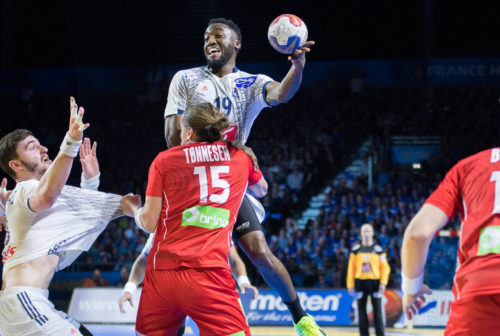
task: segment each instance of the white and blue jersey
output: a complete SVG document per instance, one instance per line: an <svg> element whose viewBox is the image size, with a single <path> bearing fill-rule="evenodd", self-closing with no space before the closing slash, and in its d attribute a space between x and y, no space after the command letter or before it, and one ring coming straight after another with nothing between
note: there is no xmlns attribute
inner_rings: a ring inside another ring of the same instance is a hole
<svg viewBox="0 0 500 336"><path fill-rule="evenodd" d="M167 105L164 113L164 117L175 114L182 114L188 106L205 102L209 102L215 105L219 110L227 115L232 126L225 131L224 139L231 140L244 144L247 140L253 123L263 108L267 107L265 89L267 84L273 80L268 76L260 74L254 75L235 69L235 71L221 78L214 74L205 66L180 71L176 73L171 82L169 89Z"/></svg>

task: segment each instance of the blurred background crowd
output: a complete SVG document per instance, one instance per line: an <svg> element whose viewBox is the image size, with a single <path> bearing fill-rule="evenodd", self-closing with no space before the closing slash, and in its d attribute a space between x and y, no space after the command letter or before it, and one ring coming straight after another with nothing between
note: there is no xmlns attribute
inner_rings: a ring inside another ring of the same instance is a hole
<svg viewBox="0 0 500 336"><path fill-rule="evenodd" d="M498 88L457 86L414 88L372 87L339 79L332 72L326 80L302 88L290 103L264 110L255 122L248 143L256 153L261 168L269 184L269 193L261 200L267 210L263 226L271 249L284 263L297 287L344 288L350 247L359 239L359 228L364 222L374 225L376 241L385 249L392 271L388 288L400 286L400 249L403 233L408 223L451 166L463 157L498 144L500 119ZM145 81L140 92L122 93L82 93L76 97L78 103L86 109L86 119L92 124L86 135L98 142L98 156L102 173L100 190L122 194L132 192L144 195L149 166L158 152L166 149L162 118L170 76L166 76L162 81ZM83 254L66 272L93 272L86 279L76 280L75 284L90 286L123 285L133 262L144 247L147 236L135 226L133 219L123 217L112 222L87 253ZM54 156L65 130L69 103L68 97L60 94L49 95L27 90L22 97L2 96L0 109L10 115L0 123L1 135L20 125L32 130ZM438 272L427 272L433 288L451 288L456 256L456 238L452 233L460 228L456 217L446 228L453 237L437 237L431 247L429 268ZM394 162L391 152L391 137L406 136L439 136L440 148L418 166ZM317 216L300 222L301 215L315 195L323 195ZM259 273L241 252L253 283L259 286L266 286ZM353 160L361 161L360 174L352 178L341 174ZM76 161L68 184L79 185L80 164ZM357 150L369 138L369 149L360 157ZM106 281L100 273L115 274Z"/></svg>

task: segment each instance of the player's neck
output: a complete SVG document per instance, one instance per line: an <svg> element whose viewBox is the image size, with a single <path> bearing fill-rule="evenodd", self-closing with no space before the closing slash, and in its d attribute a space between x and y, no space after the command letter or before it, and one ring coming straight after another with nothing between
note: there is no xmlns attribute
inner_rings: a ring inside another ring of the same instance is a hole
<svg viewBox="0 0 500 336"><path fill-rule="evenodd" d="M362 239L362 245L365 246L369 246L373 245L373 239L365 238L367 239Z"/></svg>
<svg viewBox="0 0 500 336"><path fill-rule="evenodd" d="M234 61L228 61L225 65L220 68L215 69L213 68L209 68L212 73L218 77L221 78L231 73L233 73L236 66Z"/></svg>

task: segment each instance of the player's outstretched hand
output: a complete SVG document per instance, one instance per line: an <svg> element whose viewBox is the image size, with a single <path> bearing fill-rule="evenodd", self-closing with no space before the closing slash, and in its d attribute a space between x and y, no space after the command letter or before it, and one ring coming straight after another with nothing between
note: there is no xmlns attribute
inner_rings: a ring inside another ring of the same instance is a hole
<svg viewBox="0 0 500 336"><path fill-rule="evenodd" d="M246 291L247 290L251 290L253 291L253 295L252 300L256 299L258 297L259 293L258 288L248 283L247 283L240 285L240 290L243 295Z"/></svg>
<svg viewBox="0 0 500 336"><path fill-rule="evenodd" d="M300 48L295 50L293 55L288 56L288 60L292 62L295 67L302 68L305 66L305 54L311 51L310 47L316 43L313 41L308 41Z"/></svg>
<svg viewBox="0 0 500 336"><path fill-rule="evenodd" d="M85 179L91 179L99 174L99 166L96 154L96 150L97 144L95 141L91 147L89 138L84 138L83 142L80 146L79 157L80 155L80 161L82 165L82 169Z"/></svg>
<svg viewBox="0 0 500 336"><path fill-rule="evenodd" d="M69 133L71 137L75 140L80 141L83 137L83 131L91 125L89 123L83 124L82 119L84 114L84 110L81 106L79 109L74 98L75 97L70 97L70 114Z"/></svg>
<svg viewBox="0 0 500 336"><path fill-rule="evenodd" d="M132 294L130 292L126 291L124 291L120 299L119 300L119 306L121 313L125 313L124 305L125 301L128 301L130 303L131 307L134 307L133 298Z"/></svg>
<svg viewBox="0 0 500 336"><path fill-rule="evenodd" d="M3 178L1 183L0 186L0 210L1 208L5 209L6 203L12 191L7 190L7 178Z"/></svg>
<svg viewBox="0 0 500 336"><path fill-rule="evenodd" d="M412 320L413 317L417 315L419 310L423 305L426 301L425 295L431 294L432 292L428 286L424 284L421 289L418 293L413 295L409 294L403 294L403 310L405 313L408 320Z"/></svg>
<svg viewBox="0 0 500 336"><path fill-rule="evenodd" d="M121 202L123 214L127 216L132 217L134 216L134 213L141 205L142 204L140 195L135 195L131 193L128 194L123 196Z"/></svg>

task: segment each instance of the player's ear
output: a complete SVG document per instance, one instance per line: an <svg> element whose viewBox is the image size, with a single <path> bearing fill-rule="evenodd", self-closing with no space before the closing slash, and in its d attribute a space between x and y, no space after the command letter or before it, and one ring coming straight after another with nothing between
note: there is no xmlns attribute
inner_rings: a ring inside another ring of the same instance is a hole
<svg viewBox="0 0 500 336"><path fill-rule="evenodd" d="M20 161L16 159L14 160L10 160L8 163L9 168L10 168L16 173L22 165Z"/></svg>
<svg viewBox="0 0 500 336"><path fill-rule="evenodd" d="M241 41L239 40L235 40L235 44L234 45L237 52L241 49Z"/></svg>
<svg viewBox="0 0 500 336"><path fill-rule="evenodd" d="M194 132L193 128L189 127L187 128L186 129L186 140L189 141L193 141L194 139Z"/></svg>

